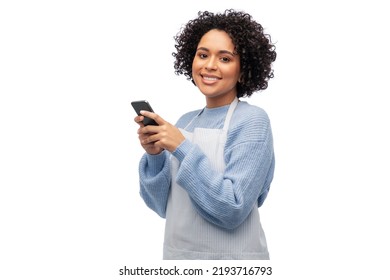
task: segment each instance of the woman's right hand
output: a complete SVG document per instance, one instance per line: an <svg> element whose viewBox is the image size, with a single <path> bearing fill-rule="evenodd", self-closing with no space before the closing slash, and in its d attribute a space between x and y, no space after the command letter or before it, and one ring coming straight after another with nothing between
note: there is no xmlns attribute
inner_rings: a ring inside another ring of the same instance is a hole
<svg viewBox="0 0 390 280"><path fill-rule="evenodd" d="M145 134L140 132L140 129L138 129L139 138L141 146L142 146L147 153L152 155L156 155L162 152L163 150L163 149L153 144L155 143L155 142L144 144L143 145L143 140L144 140L150 136L152 134ZM143 123L144 116L138 116L134 118L134 120L140 127L141 128L145 126Z"/></svg>

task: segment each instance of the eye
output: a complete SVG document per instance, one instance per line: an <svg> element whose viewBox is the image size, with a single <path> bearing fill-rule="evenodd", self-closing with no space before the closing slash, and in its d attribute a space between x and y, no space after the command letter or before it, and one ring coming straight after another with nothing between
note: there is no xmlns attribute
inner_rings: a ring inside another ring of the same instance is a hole
<svg viewBox="0 0 390 280"><path fill-rule="evenodd" d="M220 60L225 63L230 62L230 58L226 57L221 57Z"/></svg>
<svg viewBox="0 0 390 280"><path fill-rule="evenodd" d="M198 56L202 59L208 58L207 57L207 55L203 53L200 53Z"/></svg>

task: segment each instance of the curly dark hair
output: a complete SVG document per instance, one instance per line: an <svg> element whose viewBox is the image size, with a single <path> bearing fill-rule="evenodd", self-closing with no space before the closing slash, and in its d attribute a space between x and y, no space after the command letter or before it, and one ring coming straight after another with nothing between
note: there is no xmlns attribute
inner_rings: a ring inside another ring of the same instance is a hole
<svg viewBox="0 0 390 280"><path fill-rule="evenodd" d="M268 87L268 80L274 76L273 71L271 67L276 58L275 46L272 44L270 35L263 33L263 27L258 23L252 19L251 15L244 12L229 9L222 13L215 14L207 11L199 12L197 18L188 22L179 32L174 38L176 42L175 47L178 53L171 53L175 57L174 68L177 75L184 74L188 80L192 80L192 64L196 51L197 46L204 34L213 29L225 31L231 38L238 54L240 55L241 75L240 81L237 85L237 97L249 97L256 91L263 90Z"/></svg>

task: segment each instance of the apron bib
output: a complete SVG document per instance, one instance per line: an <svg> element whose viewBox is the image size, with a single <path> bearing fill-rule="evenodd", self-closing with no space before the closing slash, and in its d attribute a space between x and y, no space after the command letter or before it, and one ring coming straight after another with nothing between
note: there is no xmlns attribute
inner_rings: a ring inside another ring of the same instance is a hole
<svg viewBox="0 0 390 280"><path fill-rule="evenodd" d="M253 208L246 220L236 229L230 230L219 227L209 222L197 213L188 194L175 180L179 166L179 162L175 157L171 155L171 169L172 181L169 196L167 204L163 259L170 259L269 259L268 251L264 232L261 226L257 204ZM198 145L210 161L212 168L219 172L223 172L225 168L224 155L224 149L227 137L227 133L232 115L238 103L237 97L230 106L226 117L223 129L215 129L195 128L193 133L188 132L184 129L180 129L184 136L193 143Z"/></svg>

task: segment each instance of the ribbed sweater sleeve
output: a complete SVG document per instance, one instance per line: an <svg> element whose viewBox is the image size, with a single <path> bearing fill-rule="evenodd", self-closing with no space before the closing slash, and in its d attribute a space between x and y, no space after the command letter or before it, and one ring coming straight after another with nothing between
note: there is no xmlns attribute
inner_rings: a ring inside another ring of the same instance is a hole
<svg viewBox="0 0 390 280"><path fill-rule="evenodd" d="M139 167L140 181L140 194L147 206L157 213L161 217L165 218L166 212L166 206L168 198L171 180L170 170L169 155L168 151L164 151L158 155L150 155L146 153L143 156L140 161Z"/></svg>

